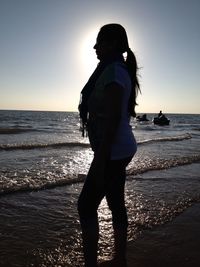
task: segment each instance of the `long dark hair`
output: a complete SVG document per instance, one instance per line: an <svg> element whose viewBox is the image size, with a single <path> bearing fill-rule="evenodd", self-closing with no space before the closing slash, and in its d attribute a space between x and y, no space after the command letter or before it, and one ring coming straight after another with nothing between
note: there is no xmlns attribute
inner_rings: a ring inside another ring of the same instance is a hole
<svg viewBox="0 0 200 267"><path fill-rule="evenodd" d="M134 117L136 117L135 107L137 104L136 100L138 93L139 91L140 93L140 86L137 75L138 68L136 58L133 52L132 52L130 48L127 52L127 57L125 62L130 76L131 77L132 85L131 95L129 99L129 103L128 110L130 115Z"/></svg>
<svg viewBox="0 0 200 267"><path fill-rule="evenodd" d="M131 95L129 101L128 109L129 115L134 117L136 116L135 107L137 104L136 100L139 90L140 92L140 87L137 75L138 69L137 61L135 56L131 49L129 48L128 39L126 32L124 28L124 27L119 24L115 24L113 23L111 24L107 24L102 27L101 28L99 32L98 37L97 39L107 41L115 44L116 51L121 54L127 52L127 56L124 62L125 62L126 65L131 79L132 84L132 88Z"/></svg>

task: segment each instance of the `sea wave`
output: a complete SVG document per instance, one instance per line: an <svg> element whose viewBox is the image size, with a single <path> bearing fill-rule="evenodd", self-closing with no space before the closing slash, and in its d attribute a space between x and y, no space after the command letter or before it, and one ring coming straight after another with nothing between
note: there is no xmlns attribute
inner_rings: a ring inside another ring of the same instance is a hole
<svg viewBox="0 0 200 267"><path fill-rule="evenodd" d="M194 154L194 155L183 157L179 157L168 159L154 159L150 161L145 161L145 165L143 161L142 163L138 162L130 167L127 172L127 175L135 175L144 173L149 171L156 170L161 170L184 165L195 163L200 163L200 154Z"/></svg>
<svg viewBox="0 0 200 267"><path fill-rule="evenodd" d="M0 150L19 150L19 149L23 150L38 149L53 148L72 147L77 147L86 148L90 146L89 143L77 142L61 142L57 143L40 143L20 144L0 144ZM149 139L138 141L138 145L143 145L151 143L176 141L180 141L190 139L193 137L188 133L187 134L175 136L165 137Z"/></svg>
<svg viewBox="0 0 200 267"><path fill-rule="evenodd" d="M14 175L6 171L0 177L0 195L4 195L10 193L20 192L25 191L34 191L53 188L59 186L68 185L77 183L85 181L86 175L84 174L71 175L69 174L65 175L65 176L54 173L46 172L45 170L41 170L38 175L35 173L30 172L30 174L25 173L23 178L23 173L19 174L15 173ZM200 163L200 154L184 157L179 157L168 159L159 159L141 163L139 162L134 162L134 165L130 164L130 166L127 171L127 175L128 179L134 179L135 175L144 173L149 171L156 170L162 170L180 166L195 163ZM21 176L17 179L15 178Z"/></svg>
<svg viewBox="0 0 200 267"><path fill-rule="evenodd" d="M0 134L18 134L20 133L33 131L35 130L31 128L0 128Z"/></svg>
<svg viewBox="0 0 200 267"><path fill-rule="evenodd" d="M186 133L186 134L174 136L168 136L159 138L155 138L143 140L138 142L138 144L142 144L151 143L160 142L181 141L189 139L193 138L192 137L192 135L188 133Z"/></svg>
<svg viewBox="0 0 200 267"><path fill-rule="evenodd" d="M63 143L59 143L41 144L10 144L6 145L2 144L0 146L0 150L19 150L17 149L25 150L36 149L53 148L71 147L89 147L89 143L73 142L65 142Z"/></svg>

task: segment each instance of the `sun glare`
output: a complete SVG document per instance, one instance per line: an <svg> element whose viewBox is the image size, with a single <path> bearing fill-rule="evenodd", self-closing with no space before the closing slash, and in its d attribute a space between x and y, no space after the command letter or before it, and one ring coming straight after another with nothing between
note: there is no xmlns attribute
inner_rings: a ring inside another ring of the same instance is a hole
<svg viewBox="0 0 200 267"><path fill-rule="evenodd" d="M90 75L94 70L98 62L98 60L96 56L95 51L93 48L95 44L98 31L96 30L97 31L93 30L95 31L91 31L83 37L83 41L82 41L80 49L82 65L84 69L85 73L85 74Z"/></svg>

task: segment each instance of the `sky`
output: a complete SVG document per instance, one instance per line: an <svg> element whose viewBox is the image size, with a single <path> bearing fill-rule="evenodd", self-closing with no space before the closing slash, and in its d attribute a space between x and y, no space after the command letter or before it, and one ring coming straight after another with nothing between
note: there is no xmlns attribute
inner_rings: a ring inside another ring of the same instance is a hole
<svg viewBox="0 0 200 267"><path fill-rule="evenodd" d="M139 69L139 79L141 87L141 93L138 98L136 111L143 113L163 111L165 113L195 113L200 114L200 40L200 0L194 0L100 0L0 0L0 109L30 110L67 111L77 111L81 90L98 63L93 47L100 27L108 23L119 23L124 26L127 32L130 46L137 58Z"/></svg>

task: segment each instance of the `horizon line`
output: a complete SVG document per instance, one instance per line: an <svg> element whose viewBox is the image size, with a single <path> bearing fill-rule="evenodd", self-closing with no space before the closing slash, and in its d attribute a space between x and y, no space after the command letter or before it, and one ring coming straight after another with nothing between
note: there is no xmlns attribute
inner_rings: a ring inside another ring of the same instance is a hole
<svg viewBox="0 0 200 267"><path fill-rule="evenodd" d="M77 111L73 110L40 110L34 109L36 110L32 109L0 109L0 111L21 111L38 112L68 112L79 113L78 109ZM165 114L183 114L188 115L186 114L191 115L200 115L200 113L180 112L162 112ZM136 114L155 114L153 113L157 114L159 112L157 111L155 112L136 112Z"/></svg>

